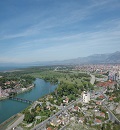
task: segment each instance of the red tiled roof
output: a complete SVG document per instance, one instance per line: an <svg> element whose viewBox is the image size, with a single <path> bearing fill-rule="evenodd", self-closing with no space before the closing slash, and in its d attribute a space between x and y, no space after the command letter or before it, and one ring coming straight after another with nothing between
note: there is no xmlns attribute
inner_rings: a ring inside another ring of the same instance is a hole
<svg viewBox="0 0 120 130"><path fill-rule="evenodd" d="M51 127L48 127L47 130L52 130Z"/></svg>
<svg viewBox="0 0 120 130"><path fill-rule="evenodd" d="M101 102L99 101L96 102L97 105L101 105Z"/></svg>
<svg viewBox="0 0 120 130"><path fill-rule="evenodd" d="M109 100L111 101L116 98L115 95L114 97L110 97Z"/></svg>
<svg viewBox="0 0 120 130"><path fill-rule="evenodd" d="M100 95L99 98L101 98L101 99L105 97L102 95Z"/></svg>
<svg viewBox="0 0 120 130"><path fill-rule="evenodd" d="M98 119L95 119L96 124L97 123L101 123L102 121Z"/></svg>
<svg viewBox="0 0 120 130"><path fill-rule="evenodd" d="M79 110L79 107L77 106L73 108L76 110Z"/></svg>
<svg viewBox="0 0 120 130"><path fill-rule="evenodd" d="M117 83L114 81L110 81L112 82L108 81L106 82L101 82L96 85L102 87L107 87L111 85L115 85Z"/></svg>
<svg viewBox="0 0 120 130"><path fill-rule="evenodd" d="M105 113L101 112L100 115L101 116L105 116Z"/></svg>

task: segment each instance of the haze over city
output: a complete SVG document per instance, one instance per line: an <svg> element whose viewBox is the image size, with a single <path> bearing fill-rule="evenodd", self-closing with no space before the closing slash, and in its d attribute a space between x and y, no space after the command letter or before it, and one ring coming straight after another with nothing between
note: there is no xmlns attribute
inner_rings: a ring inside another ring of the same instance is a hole
<svg viewBox="0 0 120 130"><path fill-rule="evenodd" d="M0 2L0 53L1 51L0 58L0 63L6 62L23 63L39 61L46 61L61 60L70 59L74 58L87 56L93 54L111 53L119 50L120 46L120 0L84 0L86 1L80 0L23 0L17 1L19 0L5 0Z"/></svg>

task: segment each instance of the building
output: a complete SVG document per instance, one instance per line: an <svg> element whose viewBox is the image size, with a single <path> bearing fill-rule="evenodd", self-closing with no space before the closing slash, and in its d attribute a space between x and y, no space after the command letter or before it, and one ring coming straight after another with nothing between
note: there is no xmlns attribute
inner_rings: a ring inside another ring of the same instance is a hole
<svg viewBox="0 0 120 130"><path fill-rule="evenodd" d="M102 122L102 121L96 118L95 118L94 122L96 125L100 125Z"/></svg>
<svg viewBox="0 0 120 130"><path fill-rule="evenodd" d="M108 78L108 80L117 81L119 78L119 72L115 71L109 71Z"/></svg>
<svg viewBox="0 0 120 130"><path fill-rule="evenodd" d="M88 103L90 100L90 93L89 92L85 92L84 90L83 95L83 101L84 103Z"/></svg>
<svg viewBox="0 0 120 130"><path fill-rule="evenodd" d="M2 97L2 90L0 86L0 97Z"/></svg>
<svg viewBox="0 0 120 130"><path fill-rule="evenodd" d="M118 71L118 76L120 80L120 71Z"/></svg>
<svg viewBox="0 0 120 130"><path fill-rule="evenodd" d="M53 126L56 127L57 125L57 127L61 124L61 120L57 118L53 118L51 122L49 123Z"/></svg>

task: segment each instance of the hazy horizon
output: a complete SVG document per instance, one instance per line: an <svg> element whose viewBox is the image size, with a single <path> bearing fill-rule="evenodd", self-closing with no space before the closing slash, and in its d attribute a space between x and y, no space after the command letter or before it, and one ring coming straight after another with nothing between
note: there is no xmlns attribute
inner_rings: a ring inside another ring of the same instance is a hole
<svg viewBox="0 0 120 130"><path fill-rule="evenodd" d="M0 63L24 63L35 62L42 61L40 62L49 61L58 61L77 58L78 57L84 57L95 54L100 54L111 53L119 51L120 45L120 1L118 0L103 0L99 1L93 0L89 0L83 1L79 0L73 1L75 0L59 0L61 1L53 0L19 0L21 1L13 0L5 0L0 2L0 53L1 51L0 58Z"/></svg>

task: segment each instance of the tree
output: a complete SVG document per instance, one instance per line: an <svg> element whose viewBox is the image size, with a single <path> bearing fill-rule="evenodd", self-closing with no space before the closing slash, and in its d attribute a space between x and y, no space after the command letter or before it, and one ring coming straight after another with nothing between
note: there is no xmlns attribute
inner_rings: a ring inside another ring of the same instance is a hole
<svg viewBox="0 0 120 130"><path fill-rule="evenodd" d="M37 105L36 110L38 112L41 110L39 105L38 107Z"/></svg>
<svg viewBox="0 0 120 130"><path fill-rule="evenodd" d="M26 121L28 123L34 122L33 121L35 117L35 116L32 112L32 115L28 110L25 114L24 121Z"/></svg>

